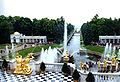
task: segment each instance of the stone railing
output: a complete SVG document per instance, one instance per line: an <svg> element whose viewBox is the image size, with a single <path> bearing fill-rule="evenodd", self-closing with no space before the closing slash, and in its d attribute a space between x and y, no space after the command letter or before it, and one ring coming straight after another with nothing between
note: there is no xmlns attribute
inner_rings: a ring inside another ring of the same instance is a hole
<svg viewBox="0 0 120 82"><path fill-rule="evenodd" d="M45 63L46 69L46 71L57 72L61 72L62 67L64 63ZM40 62L36 62L35 64L36 68L36 71L40 71L40 65L41 63ZM68 63L68 66L70 66L72 72L74 71L72 71L75 67L75 65L71 63Z"/></svg>
<svg viewBox="0 0 120 82"><path fill-rule="evenodd" d="M119 82L120 80L120 73L96 73L95 75L94 73L95 81L96 82Z"/></svg>
<svg viewBox="0 0 120 82"><path fill-rule="evenodd" d="M61 70L64 63L45 63L46 69L46 71L57 72L63 72ZM41 62L37 61L31 61L30 64L31 68L36 72L39 72L40 70L40 66ZM9 60L8 66L9 64L9 69L12 70L15 68L15 64L16 64L15 60L11 60L10 62ZM74 68L75 70L75 65L71 63L68 63L68 65L71 69L71 71L72 73Z"/></svg>
<svg viewBox="0 0 120 82"><path fill-rule="evenodd" d="M45 63L46 69L46 71L56 72L60 72L62 68L63 63ZM40 66L41 62L37 62L35 63L36 71L40 71Z"/></svg>
<svg viewBox="0 0 120 82"><path fill-rule="evenodd" d="M102 73L96 72L92 72L92 74L93 74L95 78L95 82L119 82L120 80L120 72L112 73ZM83 70L78 70L81 76L81 78L82 82L87 82L85 80L87 76L87 75L89 72L88 71L86 72Z"/></svg>
<svg viewBox="0 0 120 82"><path fill-rule="evenodd" d="M93 74L95 78L95 82L119 82L120 80L120 72L112 73L106 73L92 72L92 74ZM61 71L63 64L64 63L45 63L46 67L46 71L57 72L63 72ZM35 69L34 70L35 72L39 72L40 70L40 66L41 62L37 61L32 61L30 64L31 67ZM86 71L86 72L83 70L81 70L77 69L80 74L81 78L81 81L83 82L87 82L85 80L89 72L90 71ZM14 69L15 65L15 60L9 62L9 67L11 70ZM75 64L68 63L68 67L69 65L71 69L71 72L72 74L75 68Z"/></svg>

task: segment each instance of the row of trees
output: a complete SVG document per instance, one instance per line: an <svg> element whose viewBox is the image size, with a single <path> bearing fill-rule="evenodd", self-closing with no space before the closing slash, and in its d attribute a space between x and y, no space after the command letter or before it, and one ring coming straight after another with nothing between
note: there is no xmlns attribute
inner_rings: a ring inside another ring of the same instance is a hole
<svg viewBox="0 0 120 82"><path fill-rule="evenodd" d="M106 18L98 18L100 17L96 14L91 21L83 24L81 28L81 32L83 37L84 44L87 45L93 43L95 43L99 41L99 36L104 36L109 35L107 36L111 35L113 36L114 35L120 35L120 18L118 19L115 18L115 19L108 18L110 19Z"/></svg>
<svg viewBox="0 0 120 82"><path fill-rule="evenodd" d="M51 19L45 18L39 19L41 20L35 19L31 20L30 18L17 16L13 17L9 16L10 17L7 17L3 15L1 15L0 18L0 44L7 43L11 42L10 41L10 34L11 34L17 31L18 32L22 33L23 35L32 36L32 35L35 36L33 35L40 36L47 36L48 41L54 41L56 43L61 43L63 40L64 29L64 25L65 21L63 17L55 19ZM74 30L74 26L73 25L69 23L67 26L68 30L68 34Z"/></svg>

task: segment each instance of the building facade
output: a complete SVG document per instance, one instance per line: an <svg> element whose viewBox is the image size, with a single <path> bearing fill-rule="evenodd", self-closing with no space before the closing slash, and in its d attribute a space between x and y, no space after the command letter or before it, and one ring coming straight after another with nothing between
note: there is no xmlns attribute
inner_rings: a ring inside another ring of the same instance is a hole
<svg viewBox="0 0 120 82"><path fill-rule="evenodd" d="M47 37L45 36L26 36L22 34L21 34L18 32L14 32L14 34L11 34L10 37L11 43L38 43L43 44L47 43Z"/></svg>
<svg viewBox="0 0 120 82"><path fill-rule="evenodd" d="M111 43L116 44L120 44L120 36L99 36L99 43L102 44Z"/></svg>

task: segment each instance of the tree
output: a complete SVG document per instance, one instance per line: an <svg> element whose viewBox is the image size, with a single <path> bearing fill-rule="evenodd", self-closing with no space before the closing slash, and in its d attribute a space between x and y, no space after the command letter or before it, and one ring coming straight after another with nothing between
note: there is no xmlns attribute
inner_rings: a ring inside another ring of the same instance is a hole
<svg viewBox="0 0 120 82"><path fill-rule="evenodd" d="M29 35L28 36L32 35L32 22L29 18L25 17L27 18L21 17L19 18L21 19L16 20L14 24L14 31L16 31L21 33L25 35Z"/></svg>
<svg viewBox="0 0 120 82"><path fill-rule="evenodd" d="M65 21L63 17L55 19L41 18L43 19L35 19L31 20L30 18L17 16L13 17L9 16L10 17L7 17L3 15L1 15L0 18L0 44L6 43L10 43L10 34L11 34L17 31L18 32L22 33L24 35L29 36L33 35L38 36L47 36L48 43L49 41L53 41L55 43L61 43L63 42L64 30L64 26L65 22L64 24ZM70 33L74 30L74 26L73 25L69 23L68 26L68 37Z"/></svg>
<svg viewBox="0 0 120 82"><path fill-rule="evenodd" d="M8 18L2 15L0 17L0 42L1 44L5 43L9 43L10 41L10 35L13 31L13 27L11 21L8 20Z"/></svg>
<svg viewBox="0 0 120 82"><path fill-rule="evenodd" d="M93 35L91 27L90 28L89 23L84 23L81 28L82 36L83 36L83 40L85 45L89 45L92 41L92 37Z"/></svg>
<svg viewBox="0 0 120 82"><path fill-rule="evenodd" d="M83 24L81 28L81 32L83 36L83 40L85 45L88 45L92 43L97 43L99 40L99 36L106 36L106 35L110 36L111 34L111 36L116 35L120 35L120 19L116 19L115 17L114 21L112 18L107 19L109 18L97 18L100 17L96 14L91 21Z"/></svg>

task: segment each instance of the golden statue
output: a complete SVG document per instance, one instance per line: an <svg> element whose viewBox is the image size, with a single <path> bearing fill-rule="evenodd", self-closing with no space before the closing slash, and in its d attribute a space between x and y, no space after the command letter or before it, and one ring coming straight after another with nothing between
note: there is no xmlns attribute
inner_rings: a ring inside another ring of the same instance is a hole
<svg viewBox="0 0 120 82"><path fill-rule="evenodd" d="M17 53L16 58L16 66L14 72L16 74L23 74L28 75L32 73L31 67L29 65L30 60L34 58L33 57L31 54L27 54L29 55L24 59L22 59L22 56Z"/></svg>
<svg viewBox="0 0 120 82"><path fill-rule="evenodd" d="M106 71L107 69L107 60L104 60L103 67L103 71Z"/></svg>
<svg viewBox="0 0 120 82"><path fill-rule="evenodd" d="M63 58L65 62L69 62L69 55L67 50L66 53L64 57Z"/></svg>
<svg viewBox="0 0 120 82"><path fill-rule="evenodd" d="M80 63L80 68L82 71L83 64L82 60Z"/></svg>
<svg viewBox="0 0 120 82"><path fill-rule="evenodd" d="M99 71L100 69L100 62L101 64L100 60L97 62L98 66Z"/></svg>
<svg viewBox="0 0 120 82"><path fill-rule="evenodd" d="M116 58L114 57L112 57L112 65L116 65Z"/></svg>
<svg viewBox="0 0 120 82"><path fill-rule="evenodd" d="M16 56L15 60L16 58L16 66L14 72L15 73L21 73L21 66L22 60L22 56L17 53Z"/></svg>
<svg viewBox="0 0 120 82"><path fill-rule="evenodd" d="M107 60L104 60L104 62L103 67L107 67Z"/></svg>

